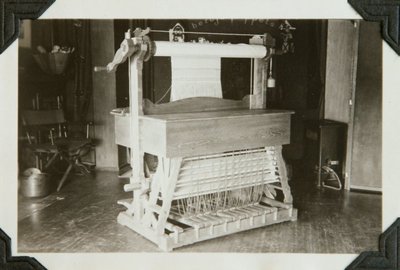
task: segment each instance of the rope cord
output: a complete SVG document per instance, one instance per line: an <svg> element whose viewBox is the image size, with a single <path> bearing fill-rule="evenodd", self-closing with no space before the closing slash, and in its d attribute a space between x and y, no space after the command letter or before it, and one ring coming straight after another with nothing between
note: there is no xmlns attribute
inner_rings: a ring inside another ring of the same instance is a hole
<svg viewBox="0 0 400 270"><path fill-rule="evenodd" d="M171 86L169 86L169 87L161 98L156 101L155 104L159 104L167 95L171 90Z"/></svg>
<svg viewBox="0 0 400 270"><path fill-rule="evenodd" d="M256 36L262 36L265 34L259 34L241 33L225 33L205 32L187 31L182 32L185 34L189 34L206 35L212 35L231 36L251 36L249 37ZM159 30L151 29L150 32L159 33L169 33L169 30Z"/></svg>
<svg viewBox="0 0 400 270"><path fill-rule="evenodd" d="M331 168L327 166L323 166L321 169L326 173L333 176L334 179L329 179L332 180L336 180L338 184L338 187L336 187L329 185L325 184L325 183L323 180L322 185L322 186L328 188L336 190L340 190L342 189L342 185L339 177L335 171Z"/></svg>

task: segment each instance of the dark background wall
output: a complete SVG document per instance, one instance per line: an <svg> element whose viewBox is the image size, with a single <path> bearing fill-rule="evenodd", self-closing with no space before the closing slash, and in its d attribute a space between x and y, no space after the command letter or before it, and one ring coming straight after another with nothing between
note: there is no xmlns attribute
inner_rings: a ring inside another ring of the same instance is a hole
<svg viewBox="0 0 400 270"><path fill-rule="evenodd" d="M290 22L296 29L294 36L296 49L294 53L277 57L276 61L276 70L274 74L278 79L276 89L269 89L269 107L286 107L292 109L306 109L311 107L316 108L319 100L322 85L321 78L322 73L320 68L321 56L321 38L324 21L308 20L300 20ZM115 45L118 47L123 38L123 34L128 28L143 27L149 27L153 29L168 30L178 22L188 31L235 33L261 34L268 32L278 35L276 29L270 25L277 25L279 21L273 20L177 20L116 20L114 25L115 33ZM224 98L239 99L250 93L250 59L222 59L222 67L221 76ZM169 57L153 57L145 66L145 72L151 73L145 88L145 97L150 99L154 102L158 100L164 95L170 84L171 78ZM121 78L117 84L118 102L122 107L128 95L127 75L127 64L118 68L117 78ZM216 42L248 43L249 37L202 35L209 41ZM168 40L168 34L162 33L151 33L150 37L155 40ZM185 41L196 40L200 35L185 34ZM162 101L168 101L168 96Z"/></svg>

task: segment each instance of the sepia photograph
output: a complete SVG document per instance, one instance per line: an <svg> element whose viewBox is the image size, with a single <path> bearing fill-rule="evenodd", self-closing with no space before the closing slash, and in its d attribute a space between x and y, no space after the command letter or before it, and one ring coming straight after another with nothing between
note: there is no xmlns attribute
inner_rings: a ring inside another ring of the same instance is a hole
<svg viewBox="0 0 400 270"><path fill-rule="evenodd" d="M18 44L18 234L17 250L22 253L189 252L346 254L378 249L378 237L382 229L382 40L379 23L352 19L42 19L23 22Z"/></svg>
<svg viewBox="0 0 400 270"><path fill-rule="evenodd" d="M90 0L37 0L16 1L0 0L0 150L0 268L46 270L113 269L236 270L347 269L387 269L398 262L400 216L398 167L397 162L400 151L399 130L400 78L399 2L383 0L280 0L229 1L131 0L104 1Z"/></svg>

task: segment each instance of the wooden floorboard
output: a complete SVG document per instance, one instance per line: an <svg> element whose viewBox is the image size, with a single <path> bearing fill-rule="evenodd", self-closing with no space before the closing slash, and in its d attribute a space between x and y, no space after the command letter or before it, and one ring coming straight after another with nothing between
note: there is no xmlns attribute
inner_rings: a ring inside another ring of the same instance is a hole
<svg viewBox="0 0 400 270"><path fill-rule="evenodd" d="M160 252L157 246L128 228L117 223L117 215L125 208L117 204L117 200L130 197L128 193L123 192L123 185L129 181L118 177L116 172L98 172L92 176L76 176L68 180L62 190L42 199L27 199L19 196L18 248L18 252ZM316 253L360 253L361 251L378 249L378 237L381 232L381 195L329 190L322 190L314 188L300 180L291 182L294 200L294 207L298 209L298 220L255 229L202 242L176 249L174 252L253 252Z"/></svg>

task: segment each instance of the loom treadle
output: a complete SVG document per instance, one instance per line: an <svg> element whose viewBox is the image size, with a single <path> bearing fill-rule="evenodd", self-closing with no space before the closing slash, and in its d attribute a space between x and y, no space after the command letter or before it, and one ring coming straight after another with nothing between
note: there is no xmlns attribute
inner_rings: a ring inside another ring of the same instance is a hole
<svg viewBox="0 0 400 270"><path fill-rule="evenodd" d="M277 208L277 210L263 215L253 216L236 220L228 221L224 223L209 226L200 228L188 228L181 232L176 232L169 234L157 235L153 229L144 226L132 216L125 212L121 212L118 217L118 222L122 225L126 226L145 237L149 240L156 244L164 251L171 251L176 248L202 241L219 237L239 232L287 221L293 221L297 220L297 209L292 207L288 209L282 208Z"/></svg>

